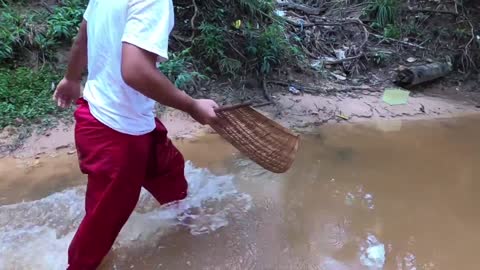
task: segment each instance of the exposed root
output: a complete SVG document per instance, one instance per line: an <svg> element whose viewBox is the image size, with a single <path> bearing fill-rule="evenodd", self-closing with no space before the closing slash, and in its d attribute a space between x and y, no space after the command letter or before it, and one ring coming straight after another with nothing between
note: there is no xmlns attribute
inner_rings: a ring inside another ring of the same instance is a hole
<svg viewBox="0 0 480 270"><path fill-rule="evenodd" d="M262 84L263 92L265 98L268 102L272 102L272 98L267 86L267 82L265 76L264 76L262 80Z"/></svg>

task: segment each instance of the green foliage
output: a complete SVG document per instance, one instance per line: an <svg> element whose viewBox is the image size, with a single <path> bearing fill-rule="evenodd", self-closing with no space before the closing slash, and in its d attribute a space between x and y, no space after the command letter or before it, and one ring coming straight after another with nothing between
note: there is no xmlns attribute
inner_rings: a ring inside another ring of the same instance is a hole
<svg viewBox="0 0 480 270"><path fill-rule="evenodd" d="M210 23L203 23L199 28L201 33L195 40L193 46L194 50L201 60L202 60L209 66L219 70L223 74L227 74L235 77L243 65L240 61L236 59L228 57L226 53L226 44L227 37L225 31L218 27Z"/></svg>
<svg viewBox="0 0 480 270"><path fill-rule="evenodd" d="M207 79L206 76L196 71L192 71L192 66L193 58L190 53L189 48L179 53L170 53L168 61L164 62L159 65L159 70L168 77L171 81L175 83L176 87L183 88L191 84L196 80L200 80Z"/></svg>
<svg viewBox="0 0 480 270"><path fill-rule="evenodd" d="M260 19L271 16L270 14L274 11L276 1L268 0L236 0L237 3L242 11L248 15L248 16Z"/></svg>
<svg viewBox="0 0 480 270"><path fill-rule="evenodd" d="M78 27L82 19L83 14L88 1L86 0L65 0L62 5L55 7L52 14L45 12L30 12L17 7L19 2L7 4L0 1L0 45L0 63L4 63L11 62L18 59L16 56L26 49L31 50L37 50L44 60L49 60L49 57L61 42L65 42L69 43L78 31Z"/></svg>
<svg viewBox="0 0 480 270"><path fill-rule="evenodd" d="M249 38L248 44L246 49L249 55L255 57L259 65L259 69L261 73L266 74L270 73L273 67L280 65L283 61L287 61L287 59L293 60L297 57L301 55L300 51L296 46L291 45L285 34L285 30L281 24L271 24L264 29L258 36L251 32L247 35Z"/></svg>
<svg viewBox="0 0 480 270"><path fill-rule="evenodd" d="M292 45L294 43L287 38L283 20L274 14L276 0L232 0L228 6L219 4L220 2L212 0L197 2L198 13L202 15L203 20L198 27L192 43L192 52L201 67L210 70L214 73L234 77L247 74L251 72L265 74L270 73L289 57L293 57L289 63L294 65L296 60L300 59L302 54L300 49ZM238 25L236 20L241 21Z"/></svg>
<svg viewBox="0 0 480 270"><path fill-rule="evenodd" d="M384 29L384 36L388 38L399 39L401 36L401 30L397 26L390 24L388 24Z"/></svg>
<svg viewBox="0 0 480 270"><path fill-rule="evenodd" d="M228 57L226 50L226 45L227 36L225 31L218 27L210 23L203 23L199 28L201 33L194 41L193 48L201 60L208 66L214 69L218 69L219 73L236 77L242 66L242 62L234 58Z"/></svg>
<svg viewBox="0 0 480 270"><path fill-rule="evenodd" d="M219 64L220 71L224 74L234 77L238 76L238 74L242 67L242 63L239 60L227 57L220 59Z"/></svg>
<svg viewBox="0 0 480 270"><path fill-rule="evenodd" d="M277 67L284 61L291 58L289 62L293 65L302 55L301 50L292 44L286 35L286 31L282 21L273 15L274 2L269 0L235 0L243 15L240 19L237 14L229 16L227 11L223 9L219 12L213 12L212 18L228 16L220 21L212 20L202 23L198 28L200 33L193 41L192 52L197 56L200 63L221 75L235 77L246 72L252 72L267 74ZM238 19L241 21L240 27L232 27L233 22Z"/></svg>
<svg viewBox="0 0 480 270"><path fill-rule="evenodd" d="M274 25L269 25L266 29L259 37L257 40L257 56L260 60L260 71L265 74L270 72L273 66L277 65L289 55L287 49L289 48L289 44L284 34L283 30L280 26Z"/></svg>
<svg viewBox="0 0 480 270"><path fill-rule="evenodd" d="M58 6L54 9L54 13L48 20L48 25L49 27L47 35L52 37L58 40L65 40L69 41L73 39L78 32L78 28L82 20L88 0L66 0L63 5Z"/></svg>
<svg viewBox="0 0 480 270"><path fill-rule="evenodd" d="M384 28L391 24L391 25L395 25L397 14L398 16L398 5L397 0L374 0L367 8L367 13L375 19L374 27L380 28Z"/></svg>
<svg viewBox="0 0 480 270"><path fill-rule="evenodd" d="M203 55L202 57L210 63L216 62L218 58L224 57L225 45L224 43L226 39L224 32L221 28L219 28L212 24L208 23L203 23L199 28L201 34L194 40L194 49L197 49L199 55Z"/></svg>
<svg viewBox="0 0 480 270"><path fill-rule="evenodd" d="M16 48L25 46L26 40L28 33L26 29L27 21L30 17L26 16L22 16L16 13L11 9L5 6L0 12L0 42L3 46L0 46L0 61L13 58Z"/></svg>
<svg viewBox="0 0 480 270"><path fill-rule="evenodd" d="M35 71L29 68L19 68L15 70L0 68L0 129L8 125L23 123L29 123L35 120L39 120L53 113L60 112L52 100L52 83L57 82L59 78L51 69L46 68Z"/></svg>

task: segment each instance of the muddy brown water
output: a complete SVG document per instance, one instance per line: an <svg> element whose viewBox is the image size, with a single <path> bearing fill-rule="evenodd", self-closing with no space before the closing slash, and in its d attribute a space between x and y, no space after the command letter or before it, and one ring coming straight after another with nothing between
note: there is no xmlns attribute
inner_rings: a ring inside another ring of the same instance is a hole
<svg viewBox="0 0 480 270"><path fill-rule="evenodd" d="M443 120L382 122L365 124L324 126L314 133L303 136L297 159L291 171L283 175L275 175L264 171L240 155L230 146L214 135L192 141L176 142L189 161L186 171L192 192L181 206L158 207L148 194L143 194L136 210L119 236L113 250L106 259L102 269L378 269L480 269L480 260L475 251L480 241L480 220L479 216L480 196L480 115ZM84 177L78 171L75 154L59 153L55 156L25 161L3 159L0 163L0 269L64 269L66 262L66 249L83 214Z"/></svg>

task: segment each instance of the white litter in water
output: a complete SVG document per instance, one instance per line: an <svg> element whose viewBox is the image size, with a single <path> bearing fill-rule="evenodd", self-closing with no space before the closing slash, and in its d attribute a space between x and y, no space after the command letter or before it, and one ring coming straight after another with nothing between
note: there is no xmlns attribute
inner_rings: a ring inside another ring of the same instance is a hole
<svg viewBox="0 0 480 270"><path fill-rule="evenodd" d="M282 10L275 10L275 14L278 16L283 17L286 15L286 12Z"/></svg>
<svg viewBox="0 0 480 270"><path fill-rule="evenodd" d="M0 207L0 269L9 269L22 270L26 269L47 270L65 269L67 265L67 248L84 214L84 199L85 187L81 186L53 194L40 200L9 205ZM154 198L147 192L143 191L137 208L121 232L114 247L125 247L134 243L145 245L152 243L170 230L183 226L187 227L193 235L212 232L228 224L228 218L238 218L251 208L251 196L237 191L233 181L233 176L215 176L207 170L195 168L187 161L185 170L189 185L189 194L186 199L177 204L167 205L159 207Z"/></svg>
<svg viewBox="0 0 480 270"><path fill-rule="evenodd" d="M374 270L378 270L383 269L385 262L385 248L384 244L377 240L376 236L369 234L366 241L365 246L361 247L360 262L369 269Z"/></svg>

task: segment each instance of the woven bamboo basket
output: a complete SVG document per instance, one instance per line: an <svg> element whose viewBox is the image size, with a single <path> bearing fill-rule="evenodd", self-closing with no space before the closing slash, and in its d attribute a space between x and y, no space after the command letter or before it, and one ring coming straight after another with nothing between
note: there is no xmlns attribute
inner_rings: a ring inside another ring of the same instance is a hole
<svg viewBox="0 0 480 270"><path fill-rule="evenodd" d="M253 161L265 169L275 173L283 173L289 170L294 161L299 143L299 136L294 134L289 130L255 110L248 104L241 104L217 109L216 113L219 120L212 127L216 132L237 149Z"/></svg>

